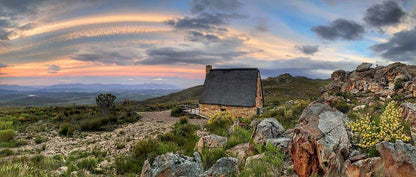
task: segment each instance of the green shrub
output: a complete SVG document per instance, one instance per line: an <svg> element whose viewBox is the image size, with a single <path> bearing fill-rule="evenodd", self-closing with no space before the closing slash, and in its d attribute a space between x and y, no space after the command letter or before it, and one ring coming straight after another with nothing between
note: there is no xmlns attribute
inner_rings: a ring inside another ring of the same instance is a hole
<svg viewBox="0 0 416 177"><path fill-rule="evenodd" d="M59 129L58 133L63 136L67 136L67 137L72 135L74 130L70 125L69 123L64 123L63 125L62 123L60 130Z"/></svg>
<svg viewBox="0 0 416 177"><path fill-rule="evenodd" d="M207 130L211 132L212 133L222 136L226 136L228 132L228 130L233 123L234 121L234 117L228 112L221 111L212 116L208 121L206 125Z"/></svg>
<svg viewBox="0 0 416 177"><path fill-rule="evenodd" d="M84 159L83 159L79 162L77 163L77 167L84 169L86 169L90 171L93 171L94 169L97 165L97 160L94 158L86 158Z"/></svg>
<svg viewBox="0 0 416 177"><path fill-rule="evenodd" d="M244 167L241 172L240 176L244 177L255 176L268 177L266 176L274 175L278 176L282 175L283 167L284 154L280 151L280 148L273 145L269 143L268 143L263 147L259 146L256 150L260 153L264 153L264 154L263 158L255 160L254 160L249 164Z"/></svg>
<svg viewBox="0 0 416 177"><path fill-rule="evenodd" d="M338 110L344 113L346 113L350 110L350 106L346 103L342 101L335 101L337 102L333 102L332 101L331 106L336 108Z"/></svg>
<svg viewBox="0 0 416 177"><path fill-rule="evenodd" d="M8 156L13 155L13 151L9 149L4 149L0 151L0 157L4 157Z"/></svg>
<svg viewBox="0 0 416 177"><path fill-rule="evenodd" d="M140 173L143 165L143 162L140 161L132 157L126 156L120 156L115 158L114 166L118 174L123 175L129 173Z"/></svg>
<svg viewBox="0 0 416 177"><path fill-rule="evenodd" d="M227 149L234 147L236 145L249 142L250 141L253 130L252 129L246 130L238 126L237 125L234 129L234 131L230 136L228 139L226 147L227 147Z"/></svg>
<svg viewBox="0 0 416 177"><path fill-rule="evenodd" d="M102 126L106 125L110 122L116 122L117 120L117 118L116 117L112 115L107 115L109 116L98 117L96 118L84 119L80 121L80 126L81 130L86 131L97 131L101 129L102 127Z"/></svg>
<svg viewBox="0 0 416 177"><path fill-rule="evenodd" d="M43 139L39 136L36 136L34 141L35 141L36 144L38 144L42 143Z"/></svg>
<svg viewBox="0 0 416 177"><path fill-rule="evenodd" d="M7 142L14 139L15 135L15 133L13 129L9 129L5 130L0 130L0 142Z"/></svg>
<svg viewBox="0 0 416 177"><path fill-rule="evenodd" d="M204 168L204 169L208 169L209 168L213 165L214 165L216 161L222 157L224 157L226 156L224 148L216 148L212 149L204 148L203 150L202 148L201 156Z"/></svg>
<svg viewBox="0 0 416 177"><path fill-rule="evenodd" d="M171 116L176 117L180 117L185 115L185 111L184 113L180 107L176 107L174 108L173 108L171 112Z"/></svg>
<svg viewBox="0 0 416 177"><path fill-rule="evenodd" d="M400 79L399 79L395 81L394 84L394 90L398 90L402 88L403 88L403 81Z"/></svg>
<svg viewBox="0 0 416 177"><path fill-rule="evenodd" d="M13 121L0 121L0 130L12 129L13 127Z"/></svg>

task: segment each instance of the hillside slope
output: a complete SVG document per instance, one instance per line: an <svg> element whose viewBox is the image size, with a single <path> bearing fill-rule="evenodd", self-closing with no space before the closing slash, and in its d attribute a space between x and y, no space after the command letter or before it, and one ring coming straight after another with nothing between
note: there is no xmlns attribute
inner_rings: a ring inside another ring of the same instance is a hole
<svg viewBox="0 0 416 177"><path fill-rule="evenodd" d="M330 80L328 79L324 80L320 79L312 79L304 77L293 77L289 74L283 74L276 77L271 77L262 80L262 84L264 92L266 106L268 104L276 104L290 100L295 99L312 99L320 96L319 88L324 86L328 84ZM171 103L186 102L197 103L200 95L202 91L203 87L202 85L193 87L174 93L164 96L149 99L140 103L145 104Z"/></svg>

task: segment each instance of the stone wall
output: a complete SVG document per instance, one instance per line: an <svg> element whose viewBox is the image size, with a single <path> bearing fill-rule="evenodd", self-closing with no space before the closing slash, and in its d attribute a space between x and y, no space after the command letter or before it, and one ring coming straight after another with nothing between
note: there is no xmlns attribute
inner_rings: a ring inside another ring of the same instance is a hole
<svg viewBox="0 0 416 177"><path fill-rule="evenodd" d="M257 84L256 99L255 98L256 103L256 107L258 108L262 108L263 106L263 94L261 82L260 72L258 75Z"/></svg>
<svg viewBox="0 0 416 177"><path fill-rule="evenodd" d="M204 104L200 104L199 106L200 114L202 114L210 117L223 109L224 109L229 112L235 117L241 117L246 118L256 114L257 112L257 108L255 107L246 107L228 106L218 105Z"/></svg>

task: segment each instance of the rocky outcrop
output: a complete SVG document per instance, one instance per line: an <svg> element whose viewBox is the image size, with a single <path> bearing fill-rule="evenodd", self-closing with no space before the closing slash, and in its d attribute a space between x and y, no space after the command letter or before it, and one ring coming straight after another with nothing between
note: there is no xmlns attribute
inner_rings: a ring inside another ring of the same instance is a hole
<svg viewBox="0 0 416 177"><path fill-rule="evenodd" d="M357 67L355 71L348 72L341 70L335 71L331 76L332 82L327 86L321 89L322 95L324 99L328 99L331 95L335 95L340 92L363 93L373 96L387 97L388 96L392 97L397 94L402 94L409 97L416 96L416 66L398 63L394 63L387 66L378 66L374 68L371 68L371 64L363 63Z"/></svg>
<svg viewBox="0 0 416 177"><path fill-rule="evenodd" d="M399 140L395 143L383 142L377 144L376 147L377 150L380 154L384 164L384 176L391 177L410 177L416 175L416 147L409 144L403 142Z"/></svg>
<svg viewBox="0 0 416 177"><path fill-rule="evenodd" d="M343 175L341 176L350 177L371 177L369 176L379 177L383 176L384 172L384 168L383 161L380 157L375 157L371 158L366 158L352 163L352 161L351 160L347 160L344 164Z"/></svg>
<svg viewBox="0 0 416 177"><path fill-rule="evenodd" d="M201 177L225 177L238 176L239 173L238 168L238 161L236 158L230 157L223 157L219 159L218 159L214 165L200 176Z"/></svg>
<svg viewBox="0 0 416 177"><path fill-rule="evenodd" d="M414 142L416 142L416 104L411 103L407 102L404 102L400 107L401 110L402 108L402 112L401 117L406 121L410 123L411 136Z"/></svg>
<svg viewBox="0 0 416 177"><path fill-rule="evenodd" d="M247 155L249 148L249 143L244 143L235 146L230 149L229 148L226 152L226 154L229 154L230 156L237 157L239 163L244 163L245 158Z"/></svg>
<svg viewBox="0 0 416 177"><path fill-rule="evenodd" d="M280 137L284 131L284 128L276 119L272 118L266 118L256 125L256 126L252 136L252 139L254 143L260 145L264 145L266 144L268 139L275 139Z"/></svg>
<svg viewBox="0 0 416 177"><path fill-rule="evenodd" d="M146 160L141 173L141 177L171 177L182 176L197 177L204 172L201 163L202 163L201 158L198 153L194 153L194 157L189 157L181 154L167 153L166 154L160 155L156 157L151 165L149 164L148 160Z"/></svg>
<svg viewBox="0 0 416 177"><path fill-rule="evenodd" d="M197 143L197 146L198 152L202 152L202 149L206 148L211 149L216 148L225 147L227 143L227 138L225 137L219 136L214 134L210 134L212 135L209 135L201 137Z"/></svg>
<svg viewBox="0 0 416 177"><path fill-rule="evenodd" d="M315 174L322 176L340 176L344 161L348 157L350 146L351 146L350 141L351 134L347 130L345 123L348 119L346 115L335 109L325 104L313 102L305 108L299 119L300 124L297 125L294 130L296 134L290 144L289 148L294 167L294 171L301 177L306 177Z"/></svg>

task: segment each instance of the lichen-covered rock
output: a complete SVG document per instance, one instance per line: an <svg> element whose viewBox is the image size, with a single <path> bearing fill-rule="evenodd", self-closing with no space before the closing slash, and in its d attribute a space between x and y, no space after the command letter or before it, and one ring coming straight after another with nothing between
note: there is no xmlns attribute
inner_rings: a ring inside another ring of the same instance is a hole
<svg viewBox="0 0 416 177"><path fill-rule="evenodd" d="M228 138L220 136L214 134L210 134L212 135L209 135L201 137L197 143L197 146L198 152L202 152L202 149L206 148L210 149L224 147L226 146Z"/></svg>
<svg viewBox="0 0 416 177"><path fill-rule="evenodd" d="M410 123L411 136L414 142L416 142L416 104L411 103L407 102L405 102L399 107L402 109L403 109L401 116L404 119Z"/></svg>
<svg viewBox="0 0 416 177"><path fill-rule="evenodd" d="M242 143L244 144L239 144L226 151L226 154L229 154L231 156L237 157L239 163L243 163L245 158L247 155L249 148L249 143Z"/></svg>
<svg viewBox="0 0 416 177"><path fill-rule="evenodd" d="M321 88L322 98L326 99L330 97L330 95L336 95L341 92L351 92L349 93L371 96L377 95L383 97L384 99L388 96L392 97L397 94L402 94L406 96L416 96L416 66L412 65L407 65L399 63L394 63L387 66L378 66L374 68L371 68L371 64L367 63L363 63L356 68L356 70L350 72L346 72L341 70L335 71L331 76L332 81L325 87ZM401 83L401 85L395 85Z"/></svg>
<svg viewBox="0 0 416 177"><path fill-rule="evenodd" d="M395 144L391 143L383 141L383 142L377 144L376 147L377 151L379 152L384 164L384 176L393 177L412 177L416 175L416 147L409 144L403 142L399 140Z"/></svg>
<svg viewBox="0 0 416 177"><path fill-rule="evenodd" d="M266 144L268 139L274 139L279 138L284 131L285 131L284 128L276 119L272 118L265 118L256 126L252 136L252 139L254 143L260 145L264 145Z"/></svg>
<svg viewBox="0 0 416 177"><path fill-rule="evenodd" d="M291 141L289 149L294 166L294 170L300 177L307 177L314 173L323 176L339 176L344 162L349 153L349 150L351 146L350 141L351 135L347 130L345 123L348 119L346 115L335 109L325 104L313 102L305 108L299 119L300 124L297 125L295 129L296 134L292 141Z"/></svg>
<svg viewBox="0 0 416 177"><path fill-rule="evenodd" d="M375 157L371 158L366 158L352 163L349 159L344 164L343 175L341 176L350 177L370 177L374 176L375 177L379 177L383 176L384 172L384 168L383 161L380 157Z"/></svg>
<svg viewBox="0 0 416 177"><path fill-rule="evenodd" d="M372 65L373 64L367 63L364 63L360 64L358 67L357 65L356 71L360 72L364 71L368 71Z"/></svg>
<svg viewBox="0 0 416 177"><path fill-rule="evenodd" d="M238 161L236 158L230 157L223 157L219 159L218 159L214 165L209 169L199 176L202 177L230 177L234 175L236 176L239 174L238 167Z"/></svg>
<svg viewBox="0 0 416 177"><path fill-rule="evenodd" d="M156 157L151 165L150 165L148 161L146 160L141 173L141 177L171 177L182 176L197 177L204 172L201 163L201 159L198 153L194 153L194 157L189 157L181 154L167 153L166 154L160 155Z"/></svg>

